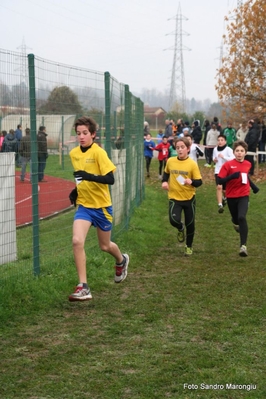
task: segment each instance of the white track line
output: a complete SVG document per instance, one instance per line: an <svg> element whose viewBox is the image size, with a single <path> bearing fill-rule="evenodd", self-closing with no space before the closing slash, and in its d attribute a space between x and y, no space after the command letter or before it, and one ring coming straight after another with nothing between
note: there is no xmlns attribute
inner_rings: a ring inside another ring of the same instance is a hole
<svg viewBox="0 0 266 399"><path fill-rule="evenodd" d="M32 198L32 195L22 200L15 203L15 205L17 205L26 201L27 201ZM38 184L38 191L40 191L40 187Z"/></svg>

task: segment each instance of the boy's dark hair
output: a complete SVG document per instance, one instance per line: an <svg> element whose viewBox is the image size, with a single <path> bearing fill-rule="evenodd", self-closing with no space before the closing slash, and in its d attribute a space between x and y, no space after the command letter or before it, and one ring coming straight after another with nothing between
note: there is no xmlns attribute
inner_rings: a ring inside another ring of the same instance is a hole
<svg viewBox="0 0 266 399"><path fill-rule="evenodd" d="M163 135L162 139L169 138L165 135Z"/></svg>
<svg viewBox="0 0 266 399"><path fill-rule="evenodd" d="M226 136L223 134L219 134L217 138L221 137L225 139L226 141Z"/></svg>
<svg viewBox="0 0 266 399"><path fill-rule="evenodd" d="M30 128L26 128L25 131L26 134L29 134L30 132Z"/></svg>
<svg viewBox="0 0 266 399"><path fill-rule="evenodd" d="M80 126L84 125L87 126L88 129L91 134L94 133L96 133L97 124L96 123L93 119L89 117L84 116L78 119L77 119L74 125L75 131L77 131L77 127Z"/></svg>
<svg viewBox="0 0 266 399"><path fill-rule="evenodd" d="M248 147L247 143L241 140L237 140L239 141L235 141L233 144L233 151L235 151L235 150L238 146L242 146L245 150L246 153L248 151Z"/></svg>
<svg viewBox="0 0 266 399"><path fill-rule="evenodd" d="M21 127L20 123L18 126L17 124L17 129L20 129Z"/></svg>
<svg viewBox="0 0 266 399"><path fill-rule="evenodd" d="M44 131L46 129L45 126L40 126L39 129L40 132Z"/></svg>

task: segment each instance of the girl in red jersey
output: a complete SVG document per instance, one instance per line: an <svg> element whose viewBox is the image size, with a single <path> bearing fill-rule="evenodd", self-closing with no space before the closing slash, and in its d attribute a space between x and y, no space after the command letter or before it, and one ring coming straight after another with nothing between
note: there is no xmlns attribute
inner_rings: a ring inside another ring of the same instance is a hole
<svg viewBox="0 0 266 399"><path fill-rule="evenodd" d="M228 207L231 215L235 230L240 234L240 248L239 255L243 257L247 257L247 249L246 245L248 233L248 227L246 217L248 207L250 190L250 186L255 194L260 190L250 179L248 175L252 164L248 161L244 159L247 152L247 144L243 141L236 141L233 145L233 150L235 157L235 159L225 162L222 167L218 175L218 181L220 185L226 183L226 194Z"/></svg>
<svg viewBox="0 0 266 399"><path fill-rule="evenodd" d="M158 174L159 179L162 179L162 171L164 167L165 169L166 162L168 158L169 152L170 142L169 144L167 136L163 136L162 141L162 142L157 145L157 146L153 149L158 151L159 169L159 176Z"/></svg>

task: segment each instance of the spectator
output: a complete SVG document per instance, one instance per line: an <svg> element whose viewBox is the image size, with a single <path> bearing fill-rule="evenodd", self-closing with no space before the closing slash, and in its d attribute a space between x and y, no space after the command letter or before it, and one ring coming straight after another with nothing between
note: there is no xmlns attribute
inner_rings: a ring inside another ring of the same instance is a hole
<svg viewBox="0 0 266 399"><path fill-rule="evenodd" d="M200 144L200 142L202 138L202 131L200 126L199 125L199 121L197 120L193 122L192 126L193 130L192 129L191 135L195 144Z"/></svg>
<svg viewBox="0 0 266 399"><path fill-rule="evenodd" d="M241 125L240 123L240 126L236 133L236 139L238 140L245 141L245 138L248 132L248 127L246 122L244 120L244 123L243 121Z"/></svg>
<svg viewBox="0 0 266 399"><path fill-rule="evenodd" d="M215 123L212 123L211 128L208 132L206 140L208 164L206 165L210 168L213 161L213 153L214 149L217 145L217 141L219 134L217 127Z"/></svg>
<svg viewBox="0 0 266 399"><path fill-rule="evenodd" d="M260 132L258 128L258 124L253 121L255 120L249 120L248 124L249 130L246 136L245 141L245 142L248 146L247 151L256 153L259 140ZM244 160L247 160L251 163L251 167L249 173L250 175L254 175L254 155L246 155Z"/></svg>
<svg viewBox="0 0 266 399"><path fill-rule="evenodd" d="M144 139L146 137L148 133L150 133L149 123L146 121L144 123Z"/></svg>
<svg viewBox="0 0 266 399"><path fill-rule="evenodd" d="M15 131L15 136L17 140L18 150L17 154L16 155L16 167L21 167L20 156L19 152L20 144L22 137L22 127L19 123L19 125L17 125L17 129Z"/></svg>
<svg viewBox="0 0 266 399"><path fill-rule="evenodd" d="M206 146L206 140L208 132L211 128L211 124L210 124L209 120L205 120L204 123L204 128L203 141L203 145ZM206 162L207 163L203 166L207 166L212 163L210 161L208 158L208 152L206 147L204 150L204 151Z"/></svg>
<svg viewBox="0 0 266 399"><path fill-rule="evenodd" d="M215 123L217 128L218 132L222 132L222 130L223 130L218 118L218 117L215 116L213 119L212 123Z"/></svg>
<svg viewBox="0 0 266 399"><path fill-rule="evenodd" d="M259 151L263 151L265 152L266 134L266 127L264 121L263 121L261 125L261 129L260 138L258 145L259 145ZM266 158L265 154L259 154L259 163L265 163L265 160Z"/></svg>
<svg viewBox="0 0 266 399"><path fill-rule="evenodd" d="M5 137L2 146L2 152L14 152L17 154L18 149L17 140L15 137L14 130L12 129L11 128L9 132Z"/></svg>
<svg viewBox="0 0 266 399"><path fill-rule="evenodd" d="M2 146L5 136L3 135L3 131L1 131L0 134L0 153L2 150Z"/></svg>
<svg viewBox="0 0 266 399"><path fill-rule="evenodd" d="M159 129L157 136L157 144L160 144L161 143L164 136L163 131L162 129Z"/></svg>
<svg viewBox="0 0 266 399"><path fill-rule="evenodd" d="M20 142L19 152L21 161L21 171L20 182L24 182L27 165L29 162L30 164L30 170L31 168L31 148L30 133L30 129L26 127L25 132L26 136L23 136ZM30 181L31 179L31 172L30 174Z"/></svg>
<svg viewBox="0 0 266 399"><path fill-rule="evenodd" d="M172 136L172 125L169 119L166 119L165 122L165 130L164 135L168 138Z"/></svg>
<svg viewBox="0 0 266 399"><path fill-rule="evenodd" d="M44 172L46 165L46 161L48 157L47 140L46 126L40 126L37 136L38 154L38 181L41 182L46 182L48 181L44 179Z"/></svg>
<svg viewBox="0 0 266 399"><path fill-rule="evenodd" d="M233 148L233 144L236 140L236 131L232 126L232 122L230 121L227 122L227 127L223 130L223 134L226 138L227 145L231 148Z"/></svg>

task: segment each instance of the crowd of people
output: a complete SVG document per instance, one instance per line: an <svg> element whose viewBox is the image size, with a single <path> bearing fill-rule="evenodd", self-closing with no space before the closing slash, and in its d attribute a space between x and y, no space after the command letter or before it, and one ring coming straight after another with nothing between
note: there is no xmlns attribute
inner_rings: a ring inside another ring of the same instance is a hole
<svg viewBox="0 0 266 399"><path fill-rule="evenodd" d="M151 161L154 155L154 151L158 151L159 170L158 176L162 183L162 188L168 191L169 205L169 216L170 224L177 229L177 238L180 243L186 240L185 255L192 255L193 251L192 245L194 236L195 224L195 189L203 183L197 162L199 157L205 156L206 162L204 166L209 167L214 166L214 174L216 186L216 196L219 214L223 213L227 204L229 210L234 229L239 233L240 239L239 255L243 257L247 256L247 244L248 228L246 218L248 208L250 188L256 194L259 190L250 177L254 174L254 155L247 152L265 151L266 131L265 125L251 119L247 123L243 122L237 131L232 125L232 121L228 121L227 126L223 129L216 116L211 123L206 119L202 130L199 121L195 120L190 127L189 122L183 122L180 118L175 125L173 120L166 119L165 124L165 130L160 129L156 137L152 138L149 129L144 136L144 149L147 177L150 177L150 169ZM260 154L259 162L265 162L265 154ZM184 210L184 224L181 214Z"/></svg>
<svg viewBox="0 0 266 399"><path fill-rule="evenodd" d="M4 130L0 132L0 152L6 153L7 152L11 152L15 154L15 165L17 168L21 168L20 181L23 182L25 181L25 176L28 163L30 166L30 182L32 173L31 166L31 145L30 128L25 128L25 135L23 135L22 125L18 124L16 130L10 129L8 133ZM46 165L46 161L48 157L47 139L46 126L40 126L37 135L38 163L38 182L42 183L47 181L44 177L44 172Z"/></svg>

